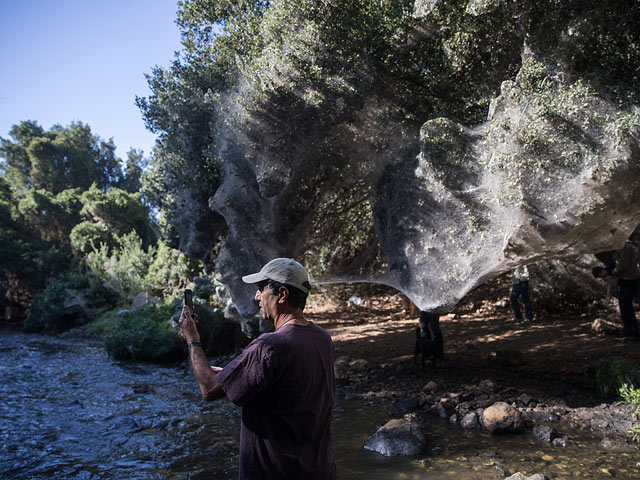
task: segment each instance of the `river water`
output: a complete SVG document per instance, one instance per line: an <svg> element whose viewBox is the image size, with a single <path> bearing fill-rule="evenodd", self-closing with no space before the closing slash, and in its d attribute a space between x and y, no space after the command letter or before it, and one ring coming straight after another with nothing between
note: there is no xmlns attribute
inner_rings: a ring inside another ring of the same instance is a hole
<svg viewBox="0 0 640 480"><path fill-rule="evenodd" d="M86 479L234 479L237 475L240 410L228 401L204 402L186 364L174 366L123 363L109 359L100 341L11 333L0 333L0 478L11 480L57 478ZM428 447L424 454L414 457L387 458L363 449L363 445L376 428L389 419L388 406L339 399L332 427L337 465L341 479L454 479L458 480L501 479L518 471L531 475L542 472L552 479L640 479L640 458L637 453L604 453L597 439L578 433L570 434L571 444L565 448L543 444L528 434L491 437L478 433L467 433L432 416L427 417Z"/></svg>

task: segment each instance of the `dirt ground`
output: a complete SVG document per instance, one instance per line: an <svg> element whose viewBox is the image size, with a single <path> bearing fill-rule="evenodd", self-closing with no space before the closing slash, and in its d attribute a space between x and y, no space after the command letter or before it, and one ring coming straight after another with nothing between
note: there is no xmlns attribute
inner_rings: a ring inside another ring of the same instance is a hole
<svg viewBox="0 0 640 480"><path fill-rule="evenodd" d="M347 293L332 288L315 295L305 311L307 317L322 326L332 335L338 358L344 357L359 373L356 387L360 392L383 389L392 396L415 393L431 380L446 385L450 391L485 380L490 380L503 388L510 388L537 398L558 399L572 407L596 405L610 399L598 398L595 389L595 364L601 357L622 356L640 365L640 342L627 342L616 334L598 335L592 331L591 324L598 315L618 321L616 312L590 314L573 311L551 314L537 314L532 324L524 325L514 322L512 310L508 302L510 287L508 282L499 279L474 291L440 320L444 338L445 360L434 367L428 365L425 371L412 363L419 312L412 316L403 311L402 296L392 290L384 290L362 297L366 304L346 306Z"/></svg>

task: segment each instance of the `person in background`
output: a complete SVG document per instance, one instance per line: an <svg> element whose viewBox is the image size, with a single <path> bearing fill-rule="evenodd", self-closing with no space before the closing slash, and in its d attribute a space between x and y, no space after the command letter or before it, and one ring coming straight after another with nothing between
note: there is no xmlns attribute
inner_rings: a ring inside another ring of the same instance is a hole
<svg viewBox="0 0 640 480"><path fill-rule="evenodd" d="M510 299L514 312L516 322L529 323L533 320L533 313L532 306L529 294L529 271L526 264L515 269L512 274L512 289ZM519 302L519 297L522 297L522 301L524 305L525 313L525 318L523 320Z"/></svg>
<svg viewBox="0 0 640 480"><path fill-rule="evenodd" d="M246 347L242 353L223 368L210 366L202 346L195 322L188 307L183 308L180 319L180 326L189 347L189 355L193 372L205 401L226 397L242 408L240 443L239 478L255 480L288 479L334 480L337 476L330 431L331 418L335 403L334 346L329 333L305 318L303 311L311 287L305 268L293 259L277 258L264 265L260 272L243 277L243 282L256 285L255 299L259 304L263 318L274 325L275 331L262 334Z"/></svg>
<svg viewBox="0 0 640 480"><path fill-rule="evenodd" d="M444 360L444 346L443 337L439 323L440 319L440 313L425 311L420 311L419 326L420 331L430 340L433 341L436 347L435 358L440 360Z"/></svg>
<svg viewBox="0 0 640 480"><path fill-rule="evenodd" d="M609 275L613 275L617 277L617 293L621 318L623 324L624 334L627 339L631 341L636 341L640 340L640 333L633 304L633 301L638 292L638 285L640 281L640 271L638 267L639 254L636 248L632 242L627 241L622 248L615 253L614 257L614 261L607 265L606 268L597 267L593 269L594 276L598 278L603 278Z"/></svg>

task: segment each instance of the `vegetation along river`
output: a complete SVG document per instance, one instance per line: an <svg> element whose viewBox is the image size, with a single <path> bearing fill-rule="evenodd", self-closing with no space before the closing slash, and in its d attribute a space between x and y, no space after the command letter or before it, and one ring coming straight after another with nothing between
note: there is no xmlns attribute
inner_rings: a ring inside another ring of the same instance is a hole
<svg viewBox="0 0 640 480"><path fill-rule="evenodd" d="M228 401L204 403L186 364L171 366L121 363L110 359L98 341L4 332L0 337L0 479L70 478L75 479L144 479L199 478L236 479L240 410ZM493 437L477 433L465 433L457 426L450 426L434 416L426 417L428 446L423 454L413 457L387 458L362 448L368 437L389 418L388 405L371 405L339 398L333 426L334 445L341 479L501 479L518 471L531 475L542 472L551 479L640 478L637 454L603 452L597 439L574 433L570 446L562 448L540 443L529 434Z"/></svg>

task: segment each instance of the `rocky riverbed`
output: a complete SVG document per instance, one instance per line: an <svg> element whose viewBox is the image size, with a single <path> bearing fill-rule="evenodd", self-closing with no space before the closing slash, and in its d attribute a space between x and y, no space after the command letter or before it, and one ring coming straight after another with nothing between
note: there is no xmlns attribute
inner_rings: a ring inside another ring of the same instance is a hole
<svg viewBox="0 0 640 480"><path fill-rule="evenodd" d="M440 320L445 342L445 360L421 370L420 360L415 364L413 355L416 335L417 317L404 312L401 297L393 295L373 296L359 305L345 305L329 296L310 305L309 316L333 335L337 354L336 369L339 395L346 399L358 399L387 406L389 419L409 414L435 415L465 431L490 433L494 430L486 411L501 402L509 408L511 428L494 428L498 431L522 431L542 441L561 447L572 443L572 432L580 431L596 435L605 451L637 452L637 444L631 441L629 433L633 418L630 406L615 397L599 398L595 385L595 364L601 358L621 356L640 365L640 346L617 336L615 331L605 334L592 330L594 319L604 317L616 324L615 312L596 311L539 316L528 326L512 321L510 307L504 298L487 301L470 300Z"/></svg>

